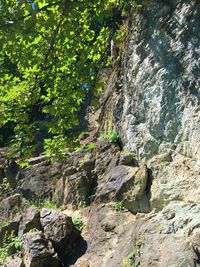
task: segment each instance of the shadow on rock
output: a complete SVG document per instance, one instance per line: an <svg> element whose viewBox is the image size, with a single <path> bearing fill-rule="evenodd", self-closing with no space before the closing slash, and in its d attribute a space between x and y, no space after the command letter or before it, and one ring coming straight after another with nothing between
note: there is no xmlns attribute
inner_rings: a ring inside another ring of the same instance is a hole
<svg viewBox="0 0 200 267"><path fill-rule="evenodd" d="M77 260L86 253L87 249L87 244L86 240L85 240L80 236L79 238L72 249L72 251L71 256L68 255L64 261L64 266L70 266L76 263Z"/></svg>

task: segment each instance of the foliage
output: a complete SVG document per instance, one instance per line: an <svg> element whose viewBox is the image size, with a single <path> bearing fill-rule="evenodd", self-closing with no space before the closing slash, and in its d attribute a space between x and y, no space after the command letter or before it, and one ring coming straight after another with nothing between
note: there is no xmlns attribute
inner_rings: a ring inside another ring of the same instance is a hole
<svg viewBox="0 0 200 267"><path fill-rule="evenodd" d="M40 198L34 195L35 196L31 196L28 200L27 199L28 205L38 207L39 209L46 208L54 210L57 210L57 208L56 204L49 199L43 200L45 199L40 199Z"/></svg>
<svg viewBox="0 0 200 267"><path fill-rule="evenodd" d="M128 257L122 259L122 265L125 267L139 267L141 263L140 258L143 253L143 249L144 243L143 239L138 239L134 240L134 242L133 251L129 253Z"/></svg>
<svg viewBox="0 0 200 267"><path fill-rule="evenodd" d="M87 201L83 199L83 200L80 201L78 207L79 209L83 209L87 207Z"/></svg>
<svg viewBox="0 0 200 267"><path fill-rule="evenodd" d="M9 136L0 133L1 142L7 141L20 152L21 156L29 157L36 151L41 152L44 145L47 154L56 154L68 145L71 135L77 132L77 125L81 122L80 115L89 94L95 95L102 90L103 85L99 78L99 73L110 64L108 55L110 40L123 20L122 15L127 6L128 0L80 0L76 1L68 0L37 0L33 1L23 0L6 0L1 3L0 12L0 118L0 129Z"/></svg>
<svg viewBox="0 0 200 267"><path fill-rule="evenodd" d="M17 204L11 209L15 212L13 213L18 213L22 212L22 207L21 207Z"/></svg>
<svg viewBox="0 0 200 267"><path fill-rule="evenodd" d="M120 137L116 131L114 130L110 130L108 133L108 139L110 143L115 144L119 143L120 141Z"/></svg>
<svg viewBox="0 0 200 267"><path fill-rule="evenodd" d="M90 143L86 145L86 149L92 151L90 150L94 150L96 148L96 144L94 143Z"/></svg>
<svg viewBox="0 0 200 267"><path fill-rule="evenodd" d="M73 223L76 228L80 231L82 231L84 227L84 222L82 220L79 216L76 216L72 218Z"/></svg>
<svg viewBox="0 0 200 267"><path fill-rule="evenodd" d="M4 181L0 184L0 195L1 197L5 195L10 194L10 193L12 190L12 188L9 182L8 183L8 179L6 177L2 180Z"/></svg>
<svg viewBox="0 0 200 267"><path fill-rule="evenodd" d="M22 239L14 235L14 232L13 232L10 234L6 233L3 239L2 246L1 244L0 251L0 264L1 264L5 263L8 257L13 254L22 249Z"/></svg>
<svg viewBox="0 0 200 267"><path fill-rule="evenodd" d="M10 219L8 218L4 218L0 220L0 228L4 227L5 226L10 223Z"/></svg>
<svg viewBox="0 0 200 267"><path fill-rule="evenodd" d="M115 211L123 211L124 209L123 203L121 202L115 202L115 204L114 202L112 206Z"/></svg>
<svg viewBox="0 0 200 267"><path fill-rule="evenodd" d="M102 140L103 140L107 139L110 143L115 144L119 144L121 140L120 136L119 135L115 129L114 130L113 126L110 126L107 132L102 131L101 130L99 139Z"/></svg>
<svg viewBox="0 0 200 267"><path fill-rule="evenodd" d="M41 231L36 228L33 228L29 230L29 233L35 233Z"/></svg>

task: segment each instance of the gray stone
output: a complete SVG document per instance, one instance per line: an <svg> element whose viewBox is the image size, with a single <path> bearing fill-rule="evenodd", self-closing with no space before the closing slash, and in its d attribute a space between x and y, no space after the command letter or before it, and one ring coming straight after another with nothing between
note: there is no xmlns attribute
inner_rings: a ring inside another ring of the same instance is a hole
<svg viewBox="0 0 200 267"><path fill-rule="evenodd" d="M58 267L59 265L59 261L57 255L54 250L53 246L50 240L47 239L45 235L41 232L37 232L33 233L28 233L24 234L24 262L26 267L41 267L45 266L52 267Z"/></svg>
<svg viewBox="0 0 200 267"><path fill-rule="evenodd" d="M41 212L40 219L43 230L45 234L51 242L52 242L55 249L59 254L63 256L65 254L69 253L70 249L70 247L75 241L79 235L79 233L74 226L72 222L72 219L66 215L60 212L49 210L51 209L42 209Z"/></svg>
<svg viewBox="0 0 200 267"><path fill-rule="evenodd" d="M23 212L22 218L20 222L19 231L19 235L23 235L24 233L28 232L32 229L34 228L40 230L42 230L42 227L40 221L40 213L39 209L33 206L29 207Z"/></svg>
<svg viewBox="0 0 200 267"><path fill-rule="evenodd" d="M15 161L14 159L8 159L5 161L4 168L4 173L7 178L8 181L11 187L14 188L17 186L17 179L19 172L19 166Z"/></svg>
<svg viewBox="0 0 200 267"><path fill-rule="evenodd" d="M0 220L6 218L12 218L16 214L18 210L20 210L22 211L25 205L25 202L22 196L18 193L16 193L6 198L0 202L0 208L1 206L0 213Z"/></svg>
<svg viewBox="0 0 200 267"><path fill-rule="evenodd" d="M123 152L120 154L120 158L119 165L124 165L133 166L137 166L137 162L135 158L132 153L128 152Z"/></svg>
<svg viewBox="0 0 200 267"><path fill-rule="evenodd" d="M20 187L20 191L22 192L25 197L29 197L33 195L39 197L44 197L42 198L48 197L52 197L53 193L55 190L55 186L57 182L57 180L61 178L62 176L61 168L60 164L56 164L56 163L52 165L49 163L45 161L41 161L41 162L34 165L30 166L23 170L22 174L24 178L23 181L24 181Z"/></svg>
<svg viewBox="0 0 200 267"><path fill-rule="evenodd" d="M147 184L149 183L148 172L146 166L136 167L121 166L117 166L110 171L106 176L105 182L99 185L97 189L97 194L96 201L106 202L111 201L122 201L124 207L134 213L141 212L147 212L150 210L149 195L150 185Z"/></svg>

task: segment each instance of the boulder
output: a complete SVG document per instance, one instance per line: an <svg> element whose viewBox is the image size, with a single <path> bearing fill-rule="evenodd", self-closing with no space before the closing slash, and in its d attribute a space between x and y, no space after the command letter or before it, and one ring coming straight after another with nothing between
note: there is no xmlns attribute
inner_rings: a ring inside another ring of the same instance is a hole
<svg viewBox="0 0 200 267"><path fill-rule="evenodd" d="M11 218L15 216L18 211L20 211L24 208L25 204L25 202L23 198L20 194L16 193L16 194L10 196L4 199L0 202L0 220L6 218Z"/></svg>
<svg viewBox="0 0 200 267"><path fill-rule="evenodd" d="M40 212L38 208L32 206L28 208L27 209L23 214L22 219L20 222L19 231L19 235L22 235L32 229L35 228L39 230L43 230L42 229L40 221Z"/></svg>
<svg viewBox="0 0 200 267"><path fill-rule="evenodd" d="M66 177L66 179L64 189L64 200L63 205L71 204L76 207L77 207L83 202L88 204L90 201L90 197L96 184L96 180L95 175L93 175L90 171L86 171L82 170L81 171L73 175Z"/></svg>
<svg viewBox="0 0 200 267"><path fill-rule="evenodd" d="M61 178L62 175L60 170L61 166L59 163L55 163L51 165L50 163L43 160L43 158L42 157L41 162L38 163L28 167L22 171L22 175L24 178L23 182L24 181L20 187L20 190L26 198L33 196L45 198L47 197L51 197L54 191L55 191L55 187L57 180Z"/></svg>
<svg viewBox="0 0 200 267"><path fill-rule="evenodd" d="M17 185L17 177L19 173L19 166L15 161L14 159L9 159L5 161L4 172L5 176L6 176L9 183L12 188L15 188Z"/></svg>
<svg viewBox="0 0 200 267"><path fill-rule="evenodd" d="M51 241L55 249L55 250L61 258L68 254L71 250L71 246L75 241L79 235L80 234L78 230L73 225L71 217L69 217L61 212L53 211L49 209L42 209L41 212L41 217L40 219L43 230L48 239Z"/></svg>
<svg viewBox="0 0 200 267"><path fill-rule="evenodd" d="M149 200L149 196L151 184L150 178L148 175L148 171L146 166L135 167L125 166L119 166L112 168L110 172L104 177L106 181L98 186L97 190L97 194L96 201L99 202L118 201L122 201L125 208L134 213L141 212L148 212L150 208Z"/></svg>
<svg viewBox="0 0 200 267"><path fill-rule="evenodd" d="M26 267L41 267L45 266L52 267L58 267L59 265L59 261L57 255L54 250L53 246L50 240L47 239L46 235L41 232L37 232L33 233L28 233L24 234L24 262Z"/></svg>

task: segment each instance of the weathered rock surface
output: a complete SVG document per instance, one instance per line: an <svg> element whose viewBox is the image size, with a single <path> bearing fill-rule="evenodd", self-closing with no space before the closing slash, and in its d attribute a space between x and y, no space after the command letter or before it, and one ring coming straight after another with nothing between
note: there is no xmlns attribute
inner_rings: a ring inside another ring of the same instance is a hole
<svg viewBox="0 0 200 267"><path fill-rule="evenodd" d="M55 188L56 182L61 176L61 164L55 164L51 165L44 157L37 159L37 164L30 166L24 170L22 174L23 178L24 181L20 187L20 191L22 192L25 197L33 197L31 196L51 198L52 196L52 192L54 192Z"/></svg>
<svg viewBox="0 0 200 267"><path fill-rule="evenodd" d="M72 222L72 218L65 215L65 214L55 211L53 211L49 209L42 209L41 211L41 215L40 219L43 230L48 239L51 241L56 251L62 259L68 254L70 254L72 245L75 244L76 239L78 238L80 233L79 232L74 226Z"/></svg>
<svg viewBox="0 0 200 267"><path fill-rule="evenodd" d="M109 80L105 94L106 100L101 111L100 119L104 128L112 121L120 133L123 140L124 148L133 154L139 166L146 164L150 181L148 188L149 214L137 214L135 219L127 227L123 227L123 238L117 233L115 243L112 238L104 238L104 230L116 228L100 224L102 211L109 222L112 222L113 216L105 207L90 209L89 220L90 233L86 238L88 245L88 250L82 259L89 259L91 266L104 266L115 267L122 266L122 259L127 264L129 252L134 260L140 258L137 266L172 267L200 266L199 239L199 214L200 193L199 189L200 179L200 114L199 101L200 67L199 62L200 52L199 45L200 41L199 22L200 3L196 1L153 1L147 3L142 7L136 6L142 2L137 0L129 22L130 29L123 55L119 80L116 76L114 71ZM102 194L101 201L107 202L114 197L119 185L115 181L122 181L119 168L116 175L112 176L112 171L118 164L109 168L109 160L102 156L98 167L104 165L106 169L99 172L97 193ZM127 199L144 193L144 188L139 182L135 189L132 183L131 188L137 192L130 190ZM137 253L137 241L142 239L142 253ZM144 186L146 175L141 174ZM108 244L114 244L109 251ZM94 238L94 230L98 233ZM125 172L122 177L128 177ZM139 206L144 207L142 201ZM110 180L107 176L110 172ZM100 182L105 180L105 184Z"/></svg>
<svg viewBox="0 0 200 267"><path fill-rule="evenodd" d="M42 230L42 226L40 222L40 213L39 209L33 206L29 207L24 211L24 212L21 219L19 229L18 235L20 236L24 234L25 233L29 232L31 229L35 229Z"/></svg>
<svg viewBox="0 0 200 267"><path fill-rule="evenodd" d="M146 166L136 167L131 167L120 165L113 168L104 178L104 182L97 187L96 197L97 201L103 202L114 201L120 201L123 203L124 207L134 213L141 212L148 212L150 207L149 202L149 192L151 184L150 185L151 181L149 181L148 172Z"/></svg>
<svg viewBox="0 0 200 267"><path fill-rule="evenodd" d="M1 209L0 210L0 220L6 218L14 216L17 212L17 210L22 209L23 209L24 205L25 205L23 197L19 194L17 193L13 195L12 195L7 198L6 198L0 202Z"/></svg>
<svg viewBox="0 0 200 267"><path fill-rule="evenodd" d="M28 233L24 235L24 252L25 256L24 261L26 267L54 267L58 267L59 265L59 261L52 244L50 240L47 239L45 235L41 232L38 232L34 233Z"/></svg>
<svg viewBox="0 0 200 267"><path fill-rule="evenodd" d="M16 257L13 259L9 259L5 265L5 267L25 267L23 262L21 258Z"/></svg>
<svg viewBox="0 0 200 267"><path fill-rule="evenodd" d="M82 236L87 244L85 254L78 259L74 259L72 267L120 267L124 266L159 267L195 267L200 266L200 171L200 110L199 105L200 87L200 51L199 47L200 41L200 2L195 0L175 0L167 1L151 0L142 5L140 1L134 1L129 22L129 34L127 38L122 57L122 65L119 71L116 65L109 78L103 99L102 107L98 112L101 129L107 130L111 122L115 125L122 139L124 151L120 151L121 147L111 144L107 141L98 141L94 151L84 150L71 154L64 164L56 164L52 165L43 159L32 159L32 166L24 170L24 180L20 188L25 196L30 193L43 198L49 197L55 201L58 206L71 204L73 208L79 207L81 203L91 206L82 211L87 219L87 224ZM69 218L48 210L43 210L41 214L41 224L48 237L56 250L60 251L60 245L68 247L68 242L73 231L73 226ZM54 254L47 240L45 247L41 249L41 255L46 255L51 258ZM122 203L126 209L115 210L116 202ZM1 170L0 181L3 175Z"/></svg>

